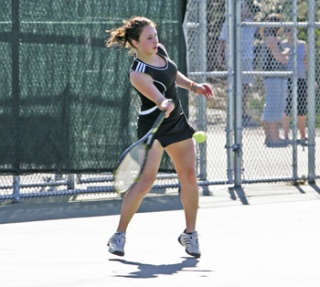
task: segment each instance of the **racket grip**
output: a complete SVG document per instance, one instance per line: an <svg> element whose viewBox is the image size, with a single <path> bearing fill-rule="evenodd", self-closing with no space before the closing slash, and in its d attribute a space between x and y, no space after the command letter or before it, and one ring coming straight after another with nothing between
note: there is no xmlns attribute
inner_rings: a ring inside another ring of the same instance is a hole
<svg viewBox="0 0 320 287"><path fill-rule="evenodd" d="M161 124L165 117L165 112L166 114L167 110L162 110L155 122L154 125L154 127L158 128ZM172 102L172 99L169 99L169 102Z"/></svg>
<svg viewBox="0 0 320 287"><path fill-rule="evenodd" d="M166 110L162 110L155 122L154 125L155 128L158 128L161 124L165 117Z"/></svg>

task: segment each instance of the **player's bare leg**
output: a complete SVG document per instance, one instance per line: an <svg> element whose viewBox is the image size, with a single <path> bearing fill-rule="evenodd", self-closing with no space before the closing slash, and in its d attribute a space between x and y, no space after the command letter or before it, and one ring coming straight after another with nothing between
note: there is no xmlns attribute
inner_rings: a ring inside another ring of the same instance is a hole
<svg viewBox="0 0 320 287"><path fill-rule="evenodd" d="M198 241L198 235L196 231L196 223L199 199L199 195L196 177L195 164L195 153L193 139L189 139L184 141L173 144L167 147L166 150L173 161L181 184L181 199L184 209L185 214L186 228L183 233L179 236L178 240L185 248L187 253L197 258L201 256Z"/></svg>
<svg viewBox="0 0 320 287"><path fill-rule="evenodd" d="M115 255L124 256L124 247L126 239L126 231L129 224L134 215L138 209L142 201L145 196L150 190L155 179L161 160L163 153L163 149L159 142L155 140L151 149L149 152L148 159L143 173L140 177L139 181L127 191L123 199L120 218L117 230L117 232L108 240L109 252Z"/></svg>
<svg viewBox="0 0 320 287"><path fill-rule="evenodd" d="M186 225L186 231L191 232L195 231L199 197L197 182L196 178L195 163L195 154L193 140L189 139L184 141L173 144L167 147L166 150L170 156L173 161L181 186L181 199L184 209L185 213Z"/></svg>
<svg viewBox="0 0 320 287"><path fill-rule="evenodd" d="M163 153L163 149L159 142L155 140L149 152L148 159L143 173L140 177L139 181L131 188L127 191L123 199L119 224L117 230L119 232L126 232L129 223L141 204L142 200L151 189L156 177L160 164Z"/></svg>

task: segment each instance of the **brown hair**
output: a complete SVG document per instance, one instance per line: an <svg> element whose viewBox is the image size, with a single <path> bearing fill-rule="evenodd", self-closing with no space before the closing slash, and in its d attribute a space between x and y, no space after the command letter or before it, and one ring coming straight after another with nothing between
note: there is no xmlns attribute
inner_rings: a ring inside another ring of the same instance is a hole
<svg viewBox="0 0 320 287"><path fill-rule="evenodd" d="M156 27L156 24L151 20L147 18L135 16L128 20L123 20L124 25L120 27L116 28L112 30L107 30L111 35L106 41L106 46L109 47L116 45L126 48L135 49L135 48L132 43L132 40L139 41L140 36L144 27L147 26L151 25L155 27Z"/></svg>

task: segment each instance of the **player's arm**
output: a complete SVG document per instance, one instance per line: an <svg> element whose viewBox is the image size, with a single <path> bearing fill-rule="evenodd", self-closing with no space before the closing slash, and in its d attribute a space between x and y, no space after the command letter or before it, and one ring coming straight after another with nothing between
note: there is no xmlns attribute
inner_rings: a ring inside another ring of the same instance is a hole
<svg viewBox="0 0 320 287"><path fill-rule="evenodd" d="M130 81L133 86L141 93L146 97L153 102L162 110L167 110L166 117L168 117L171 112L174 108L174 103L168 99L166 99L164 95L159 92L159 91L153 83L152 77L147 74L141 73L136 71L132 71L130 74Z"/></svg>
<svg viewBox="0 0 320 287"><path fill-rule="evenodd" d="M200 84L195 83L189 79L184 75L182 73L178 71L177 73L176 80L176 84L180 87L185 89L189 89L195 93L196 94L203 94L207 99L211 99L213 96L213 92L211 88L208 84L204 83Z"/></svg>
<svg viewBox="0 0 320 287"><path fill-rule="evenodd" d="M189 89L193 91L193 92L197 94L201 94L205 95L207 99L209 99L213 97L213 93L211 87L207 84L197 84L192 81L180 72L178 70L176 77L176 84L180 87L185 89ZM161 44L158 45L163 49L169 59L169 56L165 47Z"/></svg>

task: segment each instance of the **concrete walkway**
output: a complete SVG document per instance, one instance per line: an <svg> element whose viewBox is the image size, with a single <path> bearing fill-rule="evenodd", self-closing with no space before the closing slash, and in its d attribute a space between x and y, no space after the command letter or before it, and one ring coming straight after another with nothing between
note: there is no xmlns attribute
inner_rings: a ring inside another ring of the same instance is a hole
<svg viewBox="0 0 320 287"><path fill-rule="evenodd" d="M146 198L131 224L127 234L126 255L119 258L108 253L106 243L115 230L119 217L120 199L89 198L85 196L69 199L57 199L37 201L26 201L21 203L0 205L0 287L95 287L99 286L154 287L172 286L261 287L320 287L320 281L320 227L320 188L316 185L289 186L276 184L248 186L237 190L214 186L209 188L213 196L201 196L198 223L202 256L199 260L188 256L177 240L178 235L184 228L184 216L178 194L160 195L151 195Z"/></svg>

